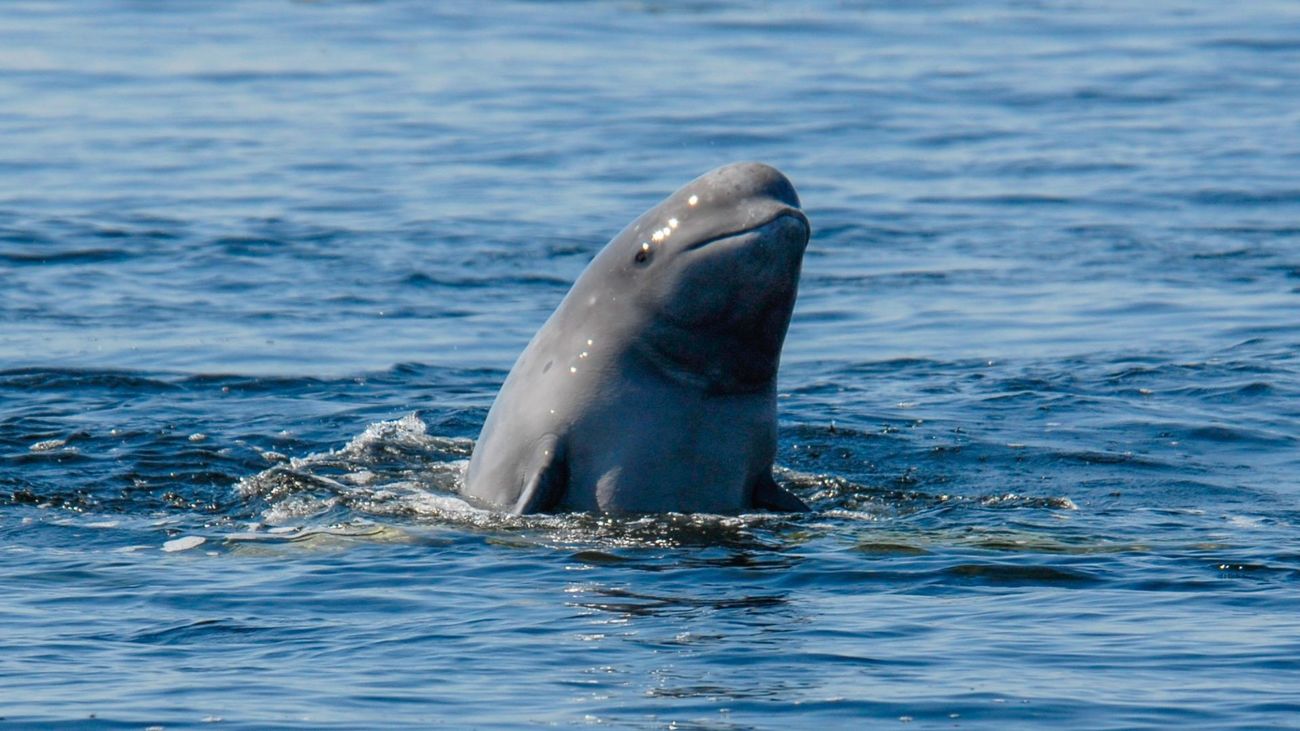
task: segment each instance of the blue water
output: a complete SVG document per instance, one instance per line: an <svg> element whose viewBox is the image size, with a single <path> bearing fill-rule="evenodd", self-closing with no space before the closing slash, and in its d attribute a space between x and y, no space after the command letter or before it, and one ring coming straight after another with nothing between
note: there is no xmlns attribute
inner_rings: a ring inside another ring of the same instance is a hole
<svg viewBox="0 0 1300 731"><path fill-rule="evenodd" d="M1281 2L712 3L122 2L7 2L0 10L0 727L172 728L686 728L1247 729L1300 727L1300 4ZM815 507L809 516L504 517L472 509L454 496L460 469L508 366L597 249L642 210L709 167L747 158L773 163L794 179L815 228L780 374L779 480Z"/></svg>

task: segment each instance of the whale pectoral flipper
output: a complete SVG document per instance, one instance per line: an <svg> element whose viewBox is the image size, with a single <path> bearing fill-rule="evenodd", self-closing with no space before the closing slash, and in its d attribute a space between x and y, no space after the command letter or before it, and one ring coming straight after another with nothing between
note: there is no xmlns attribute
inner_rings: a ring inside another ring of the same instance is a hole
<svg viewBox="0 0 1300 731"><path fill-rule="evenodd" d="M545 434L536 444L532 459L528 462L532 466L530 474L525 475L526 481L512 512L517 515L522 515L549 511L560 503L568 484L568 471L561 443L554 434Z"/></svg>
<svg viewBox="0 0 1300 731"><path fill-rule="evenodd" d="M809 512L810 508L806 503L792 493L776 484L770 474L764 474L756 483L753 490L752 501L754 507L760 508L776 512Z"/></svg>

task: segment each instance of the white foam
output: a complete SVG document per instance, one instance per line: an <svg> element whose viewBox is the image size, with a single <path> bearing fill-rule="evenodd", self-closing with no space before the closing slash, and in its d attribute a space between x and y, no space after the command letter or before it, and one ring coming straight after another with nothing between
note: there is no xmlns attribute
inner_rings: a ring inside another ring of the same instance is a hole
<svg viewBox="0 0 1300 731"><path fill-rule="evenodd" d="M205 543L206 539L200 536L187 536L167 541L163 545L162 550L166 552L178 552L192 549Z"/></svg>
<svg viewBox="0 0 1300 731"><path fill-rule="evenodd" d="M51 439L37 442L29 446L29 450L33 452L44 452L58 449L66 445L66 440L62 439Z"/></svg>

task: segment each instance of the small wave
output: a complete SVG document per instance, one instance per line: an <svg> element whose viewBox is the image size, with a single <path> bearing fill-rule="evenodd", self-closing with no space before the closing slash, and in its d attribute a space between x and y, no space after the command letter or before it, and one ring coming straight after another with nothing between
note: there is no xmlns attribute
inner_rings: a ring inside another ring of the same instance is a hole
<svg viewBox="0 0 1300 731"><path fill-rule="evenodd" d="M0 252L0 260L15 265L73 264L104 263L125 260L135 255L131 252L119 249L100 248L76 249L58 251Z"/></svg>
<svg viewBox="0 0 1300 731"><path fill-rule="evenodd" d="M971 145L980 143L1005 140L1014 136L1014 132L1007 130L984 128L977 128L959 129L923 133L912 138L907 143L922 147L933 148L942 148Z"/></svg>
<svg viewBox="0 0 1300 731"><path fill-rule="evenodd" d="M1230 189L1203 189L1186 196L1188 201L1195 204L1233 206L1264 206L1300 204L1300 189L1262 190Z"/></svg>
<svg viewBox="0 0 1300 731"><path fill-rule="evenodd" d="M695 596L652 595L614 588L600 587L578 587L570 592L575 595L574 606L605 612L639 616L692 615L704 611L733 610L747 610L774 607L787 604L790 600L784 595L753 595L706 598Z"/></svg>
<svg viewBox="0 0 1300 731"><path fill-rule="evenodd" d="M1264 446L1282 446L1294 444L1298 439L1290 434L1260 429L1251 429L1238 425L1210 424L1187 428L1183 438L1187 440L1201 440L1222 443L1243 443Z"/></svg>
<svg viewBox="0 0 1300 731"><path fill-rule="evenodd" d="M169 646L219 642L247 642L262 641L256 636L277 631L276 628L258 626L228 618L221 619L207 619L181 623L159 629L151 629L137 632L125 638L127 642L137 644Z"/></svg>
<svg viewBox="0 0 1300 731"><path fill-rule="evenodd" d="M167 391L179 388L175 383L148 375L130 371L34 368L23 368L0 371L0 387L27 390L75 391L83 389L126 389L140 391Z"/></svg>
<svg viewBox="0 0 1300 731"><path fill-rule="evenodd" d="M1203 43L1205 47L1258 52L1291 52L1300 51L1300 40L1288 37L1258 38L1230 37L1210 40Z"/></svg>
<svg viewBox="0 0 1300 731"><path fill-rule="evenodd" d="M271 69L253 68L198 72L187 75L187 78L197 81L219 84L236 84L250 82L288 82L299 83L322 82L336 82L341 78L349 79L382 78L390 74L386 71L379 69L363 69L357 68L325 72L313 69L293 68Z"/></svg>
<svg viewBox="0 0 1300 731"><path fill-rule="evenodd" d="M218 374L203 374L186 377L177 384L181 387L218 388L224 393L243 393L247 394L264 393L271 394L293 392L302 388L321 387L326 383L320 379L306 376L296 377L272 376L241 376Z"/></svg>
<svg viewBox="0 0 1300 731"><path fill-rule="evenodd" d="M924 196L915 199L916 203L933 204L969 204L1017 207L1038 206L1061 206L1075 204L1077 200L1069 197L1043 194L1022 193L1018 194L984 195L944 197Z"/></svg>
<svg viewBox="0 0 1300 731"><path fill-rule="evenodd" d="M1279 389L1272 383L1264 381L1249 381L1242 383L1236 383L1217 386L1190 386L1171 390L1167 393L1193 397L1202 401L1215 402L1237 403L1243 400L1275 396Z"/></svg>
<svg viewBox="0 0 1300 731"><path fill-rule="evenodd" d="M1262 253L1258 249L1246 247L1235 247L1233 248L1215 251L1199 252L1193 253L1190 257L1194 260L1209 260L1240 259L1261 256Z"/></svg>
<svg viewBox="0 0 1300 731"><path fill-rule="evenodd" d="M209 245L230 255L248 257L263 257L286 249L286 243L279 240L263 237L247 236L228 236L211 241Z"/></svg>
<svg viewBox="0 0 1300 731"><path fill-rule="evenodd" d="M1171 467L1169 463L1138 455L1132 452L1114 452L1098 450L1054 450L1047 453L1054 459L1086 465L1123 465L1129 467L1139 467L1153 469L1163 469Z"/></svg>
<svg viewBox="0 0 1300 731"><path fill-rule="evenodd" d="M1099 578L1084 571L1064 569L1056 566L1012 564L959 564L945 569L941 572L946 579L957 579L963 582L1003 586L1012 585L1072 585L1076 586L1096 584L1102 582Z"/></svg>
<svg viewBox="0 0 1300 731"><path fill-rule="evenodd" d="M876 522L888 519L903 518L932 510L981 509L989 508L1062 511L1078 510L1078 506L1068 497L1023 495L1012 492L987 495L964 495L865 485L839 476L802 473L786 468L776 467L777 476L791 489L812 503L820 515L860 521ZM895 479L895 484L911 484L911 479Z"/></svg>

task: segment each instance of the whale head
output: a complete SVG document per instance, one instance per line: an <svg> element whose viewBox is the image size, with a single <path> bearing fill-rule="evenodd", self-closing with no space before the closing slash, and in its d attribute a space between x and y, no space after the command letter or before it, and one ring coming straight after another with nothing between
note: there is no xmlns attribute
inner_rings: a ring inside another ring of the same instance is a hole
<svg viewBox="0 0 1300 731"><path fill-rule="evenodd" d="M675 379L696 383L715 393L751 392L773 387L782 346L796 297L803 254L810 236L810 227L792 183L774 167L752 162L723 166L697 178L636 219L606 246L592 263L611 300L621 300L610 315L628 321L635 350L657 368Z"/></svg>

